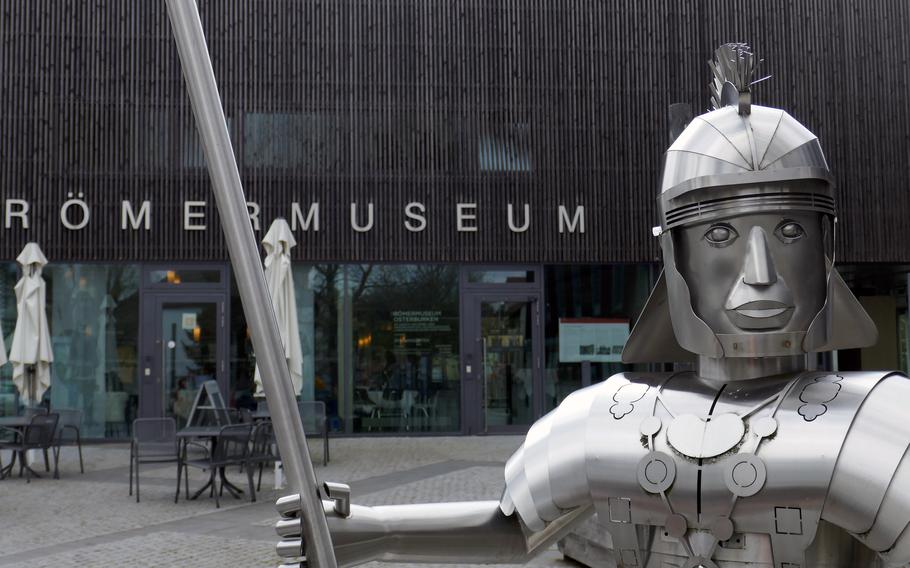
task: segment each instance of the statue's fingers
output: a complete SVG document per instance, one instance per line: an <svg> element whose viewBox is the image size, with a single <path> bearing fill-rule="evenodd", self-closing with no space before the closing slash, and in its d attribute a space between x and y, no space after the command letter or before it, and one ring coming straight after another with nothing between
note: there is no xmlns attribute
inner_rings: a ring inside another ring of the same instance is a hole
<svg viewBox="0 0 910 568"><path fill-rule="evenodd" d="M283 518L296 518L300 515L301 507L301 502L299 493L279 498L276 502L276 509Z"/></svg>
<svg viewBox="0 0 910 568"><path fill-rule="evenodd" d="M282 519L276 523L275 528L278 535L285 538L301 538L302 530L302 524L300 519Z"/></svg>
<svg viewBox="0 0 910 568"><path fill-rule="evenodd" d="M278 555L283 558L297 558L303 555L303 539L288 539L279 542L276 548Z"/></svg>

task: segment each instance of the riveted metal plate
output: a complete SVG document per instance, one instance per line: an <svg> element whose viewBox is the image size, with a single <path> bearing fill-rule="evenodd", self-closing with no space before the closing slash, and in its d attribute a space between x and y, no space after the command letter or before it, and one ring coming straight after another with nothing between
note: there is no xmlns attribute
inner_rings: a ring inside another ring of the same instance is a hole
<svg viewBox="0 0 910 568"><path fill-rule="evenodd" d="M622 523L631 523L631 501L626 498L609 498L608 502L610 514L610 521Z"/></svg>
<svg viewBox="0 0 910 568"><path fill-rule="evenodd" d="M799 535L803 534L802 517L802 512L800 507L775 507L774 511L775 525L775 529L778 534Z"/></svg>

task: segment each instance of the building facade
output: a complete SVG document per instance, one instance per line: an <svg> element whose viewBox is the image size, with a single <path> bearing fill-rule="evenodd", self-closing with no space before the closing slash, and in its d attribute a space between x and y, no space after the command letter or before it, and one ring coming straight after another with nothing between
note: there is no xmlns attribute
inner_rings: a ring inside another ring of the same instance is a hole
<svg viewBox="0 0 910 568"><path fill-rule="evenodd" d="M756 103L784 108L819 135L839 185L838 262L884 331L877 350L839 354L833 364L846 368L906 365L906 268L910 258L908 171L910 108L904 30L910 8L898 0L803 5L784 2L652 3L369 0L265 1L199 3L256 234L262 237L273 219L286 217L297 238L294 273L304 364L303 397L326 401L332 430L342 433L475 433L521 431L575 389L624 369L617 354L659 271L658 249L651 235L662 152L668 144L674 102L696 114L707 108L708 57L721 42L746 39L765 59L771 79L756 87ZM123 438L133 417L170 415L184 420L199 383L216 378L233 406L252 406L254 361L164 7L156 3L120 0L97 4L80 0L16 2L0 1L0 261L0 321L8 348L15 323L16 256L27 241L39 242L47 256L48 314L55 354L50 405L83 409L85 436ZM7 366L0 370L0 414L18 412L19 400Z"/></svg>

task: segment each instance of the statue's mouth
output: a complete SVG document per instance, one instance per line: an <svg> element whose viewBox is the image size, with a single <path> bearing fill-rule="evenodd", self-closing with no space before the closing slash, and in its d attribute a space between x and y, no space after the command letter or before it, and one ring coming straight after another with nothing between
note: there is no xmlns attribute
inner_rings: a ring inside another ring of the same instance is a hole
<svg viewBox="0 0 910 568"><path fill-rule="evenodd" d="M783 327L791 319L793 312L793 306L784 303L771 300L756 300L743 303L732 309L727 309L727 315L736 326L742 329L771 329Z"/></svg>

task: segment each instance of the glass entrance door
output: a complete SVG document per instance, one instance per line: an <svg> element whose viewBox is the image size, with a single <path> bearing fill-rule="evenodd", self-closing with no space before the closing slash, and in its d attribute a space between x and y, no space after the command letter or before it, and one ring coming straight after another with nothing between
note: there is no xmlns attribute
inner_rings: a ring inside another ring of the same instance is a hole
<svg viewBox="0 0 910 568"><path fill-rule="evenodd" d="M528 426L534 420L533 398L534 355L533 344L533 303L528 301L480 301L480 320L482 344L482 368L484 421L487 431L506 426Z"/></svg>
<svg viewBox="0 0 910 568"><path fill-rule="evenodd" d="M190 302L162 302L160 311L161 355L163 415L176 418L179 428L185 424L198 390L205 381L217 379L218 303L210 301Z"/></svg>
<svg viewBox="0 0 910 568"><path fill-rule="evenodd" d="M479 294L471 296L468 302L467 336L470 352L466 356L465 366L467 406L474 410L467 413L468 433L506 433L526 430L540 414L541 352L539 301L536 295L511 296Z"/></svg>
<svg viewBox="0 0 910 568"><path fill-rule="evenodd" d="M179 428L185 424L199 388L207 380L217 380L223 392L227 392L225 367L224 298L222 294L185 294L162 293L148 295L145 300L147 312L151 317L147 318L144 333L144 366L142 370L142 391L140 403L143 416L175 417Z"/></svg>

